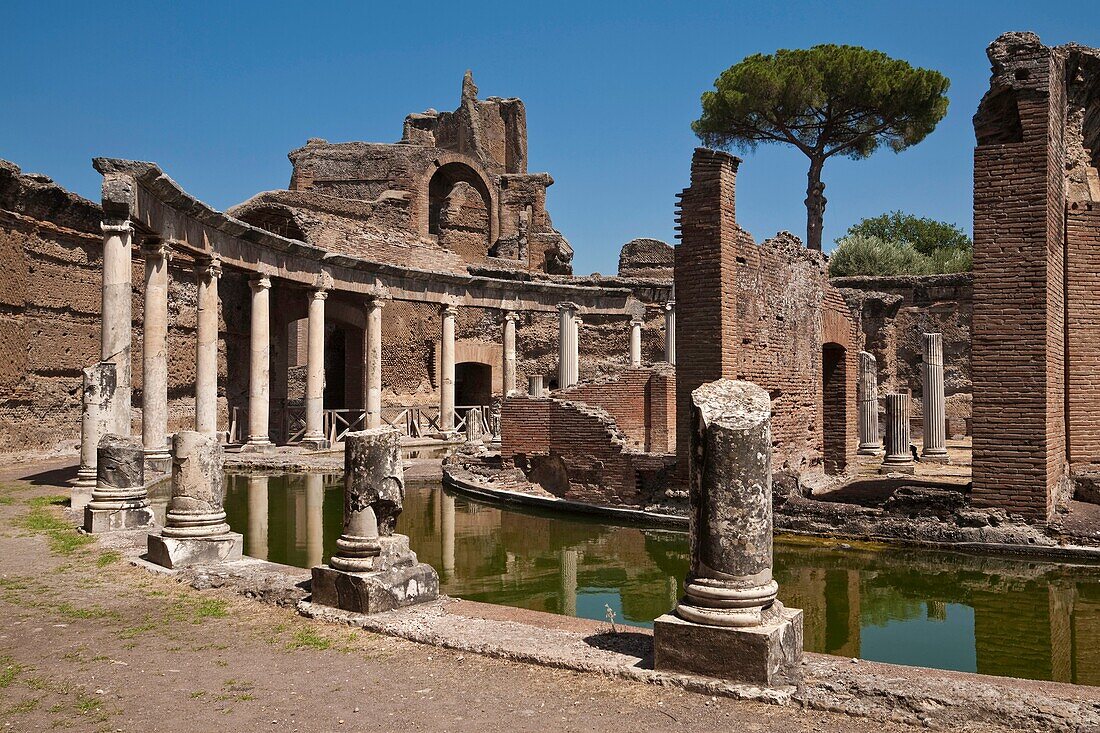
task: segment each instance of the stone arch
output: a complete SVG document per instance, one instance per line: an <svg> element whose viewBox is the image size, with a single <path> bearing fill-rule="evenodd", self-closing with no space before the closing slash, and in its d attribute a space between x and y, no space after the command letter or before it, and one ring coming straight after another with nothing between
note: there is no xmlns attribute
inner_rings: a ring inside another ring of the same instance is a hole
<svg viewBox="0 0 1100 733"><path fill-rule="evenodd" d="M418 199L417 214L420 234L423 239L430 239L437 234L432 232L433 217L437 212L439 192L446 185L442 193L444 197L457 182L465 182L472 186L481 196L487 210L488 220L487 247L492 245L499 237L499 214L496 187L474 159L457 153L447 153L435 158L421 175L418 187ZM433 192L436 198L433 204ZM432 186L435 181L434 193Z"/></svg>
<svg viewBox="0 0 1100 733"><path fill-rule="evenodd" d="M287 207L276 205L261 205L249 209L236 217L242 221L253 226L283 237L303 242L307 241L303 230L294 212Z"/></svg>

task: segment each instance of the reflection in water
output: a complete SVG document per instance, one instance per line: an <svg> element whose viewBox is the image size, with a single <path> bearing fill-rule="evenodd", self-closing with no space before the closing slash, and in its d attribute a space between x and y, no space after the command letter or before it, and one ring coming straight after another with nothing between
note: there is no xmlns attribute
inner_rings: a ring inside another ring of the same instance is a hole
<svg viewBox="0 0 1100 733"><path fill-rule="evenodd" d="M820 541L777 541L775 575L783 602L804 610L807 650L884 661L1009 676L1100 684L1100 575L1100 568L982 557L908 549L846 548ZM613 526L578 517L502 508L446 493L437 484L409 485L397 531L409 535L414 551L440 571L442 592L462 598L603 620L609 606L619 622L645 626L675 605L689 564L686 533ZM327 560L334 550L342 520L342 489L340 476L291 475L272 477L227 476L226 508L232 528L244 532L247 554L305 568Z"/></svg>

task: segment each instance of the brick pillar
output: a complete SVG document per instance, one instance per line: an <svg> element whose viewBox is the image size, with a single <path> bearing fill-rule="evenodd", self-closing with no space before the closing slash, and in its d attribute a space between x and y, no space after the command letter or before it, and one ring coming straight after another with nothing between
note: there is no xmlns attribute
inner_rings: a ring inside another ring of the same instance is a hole
<svg viewBox="0 0 1100 733"><path fill-rule="evenodd" d="M691 428L691 392L703 384L723 378L736 378L735 351L736 300L733 293L739 230L735 218L734 197L736 174L740 159L726 153L697 148L692 159L691 185L680 194L678 217L680 243L675 249L674 289L676 294L674 340L676 351L676 440L679 476L687 477Z"/></svg>

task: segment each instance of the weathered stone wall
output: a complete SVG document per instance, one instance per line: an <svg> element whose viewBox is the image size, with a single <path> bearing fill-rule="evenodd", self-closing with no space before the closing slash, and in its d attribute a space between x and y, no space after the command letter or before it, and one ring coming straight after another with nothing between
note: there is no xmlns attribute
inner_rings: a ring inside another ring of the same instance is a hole
<svg viewBox="0 0 1100 733"><path fill-rule="evenodd" d="M973 303L972 275L968 273L943 275L884 277L843 277L830 280L845 298L859 330L864 349L876 356L880 394L909 390L913 397L911 405L917 435L922 414L922 386L921 371L922 355L921 334L927 332L941 333L943 337L946 408L949 435L966 435L971 414L972 388L970 357L971 327Z"/></svg>
<svg viewBox="0 0 1100 733"><path fill-rule="evenodd" d="M1089 201L1069 203L1066 219L1066 298L1072 309L1067 323L1068 425L1068 455L1071 463L1100 464L1100 296L1100 256L1100 204Z"/></svg>
<svg viewBox="0 0 1100 733"><path fill-rule="evenodd" d="M734 199L737 157L698 148L692 161L691 186L681 194L679 217L681 243L676 249L675 283L677 316L677 437L679 470L686 472L691 391L704 383L724 378L752 381L770 391L773 412L772 427L775 468L797 473L815 467L841 473L853 462L856 443L855 404L856 363L859 341L846 304L827 282L824 257L805 249L793 235L783 233L759 245L736 222ZM824 348L831 344L840 349L840 360L828 374L834 391L828 401L822 400L826 374L822 367Z"/></svg>

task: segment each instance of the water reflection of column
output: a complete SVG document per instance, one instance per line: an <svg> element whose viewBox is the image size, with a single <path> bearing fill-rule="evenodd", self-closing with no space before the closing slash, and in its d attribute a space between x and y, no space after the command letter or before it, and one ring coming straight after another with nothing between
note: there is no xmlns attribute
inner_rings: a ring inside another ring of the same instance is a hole
<svg viewBox="0 0 1100 733"><path fill-rule="evenodd" d="M311 473L306 475L306 495L305 502L306 524L306 547L307 567L323 564L323 510L324 488L324 475Z"/></svg>
<svg viewBox="0 0 1100 733"><path fill-rule="evenodd" d="M454 575L455 563L455 498L441 489L441 536L442 574L443 578L448 579Z"/></svg>
<svg viewBox="0 0 1100 733"><path fill-rule="evenodd" d="M561 550L560 559L560 582L561 612L566 615L576 616L577 608L577 570L578 554L576 550Z"/></svg>
<svg viewBox="0 0 1100 733"><path fill-rule="evenodd" d="M1076 586L1052 585L1048 587L1051 649L1051 679L1060 682L1071 682L1083 684L1095 684L1097 679L1090 679L1085 676L1075 677L1074 670L1076 666L1073 624L1073 616L1076 592ZM1078 653L1085 650L1078 648Z"/></svg>
<svg viewBox="0 0 1100 733"><path fill-rule="evenodd" d="M267 559L269 554L268 539L268 510L269 478L265 476L249 476L247 482L248 518L247 543L246 554L259 559Z"/></svg>

